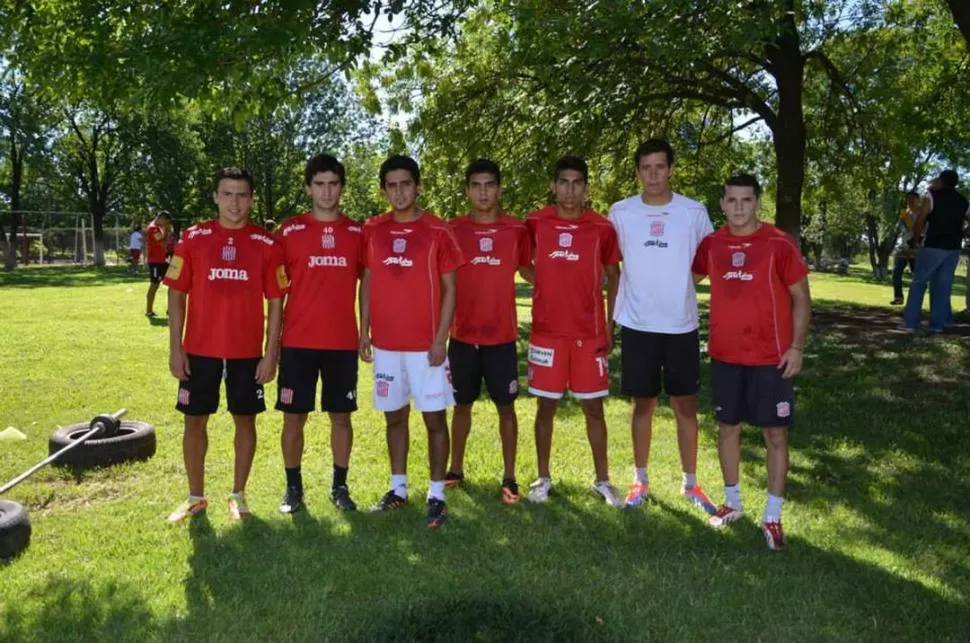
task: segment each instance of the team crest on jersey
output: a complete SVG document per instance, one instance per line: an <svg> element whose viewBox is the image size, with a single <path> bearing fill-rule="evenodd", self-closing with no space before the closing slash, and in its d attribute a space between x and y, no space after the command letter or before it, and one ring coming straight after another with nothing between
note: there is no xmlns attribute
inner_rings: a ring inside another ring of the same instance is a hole
<svg viewBox="0 0 970 643"><path fill-rule="evenodd" d="M653 237L663 237L664 235L665 225L664 221L659 220L657 221L652 221L650 224L650 235Z"/></svg>
<svg viewBox="0 0 970 643"><path fill-rule="evenodd" d="M738 268L743 267L745 263L746 259L746 254L743 252L736 252L732 254L732 266Z"/></svg>
<svg viewBox="0 0 970 643"><path fill-rule="evenodd" d="M479 245L480 251L488 253L493 251L493 239L490 237L484 237L479 240Z"/></svg>
<svg viewBox="0 0 970 643"><path fill-rule="evenodd" d="M393 252L400 254L406 251L407 244L407 240L404 238L394 238L392 246Z"/></svg>
<svg viewBox="0 0 970 643"><path fill-rule="evenodd" d="M572 246L573 240L573 235L570 233L563 232L565 233L560 233L558 243L559 247L568 248Z"/></svg>
<svg viewBox="0 0 970 643"><path fill-rule="evenodd" d="M227 262L231 262L236 260L237 250L234 244L234 239L230 238L227 245L222 248L222 260Z"/></svg>
<svg viewBox="0 0 970 643"><path fill-rule="evenodd" d="M321 236L321 245L323 249L335 249L335 238L333 234L325 234Z"/></svg>

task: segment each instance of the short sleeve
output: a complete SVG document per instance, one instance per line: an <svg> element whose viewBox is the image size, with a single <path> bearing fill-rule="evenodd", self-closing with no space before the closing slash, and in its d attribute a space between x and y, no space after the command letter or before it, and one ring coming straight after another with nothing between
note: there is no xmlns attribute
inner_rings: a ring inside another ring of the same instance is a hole
<svg viewBox="0 0 970 643"><path fill-rule="evenodd" d="M371 239L373 232L373 226L369 225L366 223L362 226L360 244L361 242L360 253L361 274L362 272L370 267Z"/></svg>
<svg viewBox="0 0 970 643"><path fill-rule="evenodd" d="M286 294L289 284L284 264L284 257L282 248L279 244L275 243L267 248L263 276L263 293L265 298L270 300L282 298Z"/></svg>
<svg viewBox="0 0 970 643"><path fill-rule="evenodd" d="M436 233L438 237L437 252L437 259L438 273L442 274L455 271L459 267L465 264L465 259L453 231L448 227L436 228Z"/></svg>
<svg viewBox="0 0 970 643"><path fill-rule="evenodd" d="M601 240L603 244L603 251L602 256L604 265L614 265L619 264L622 259L617 234L613 225L608 223L601 225Z"/></svg>
<svg viewBox="0 0 970 643"><path fill-rule="evenodd" d="M696 226L697 236L695 240L695 246L699 246L704 239L714 232L713 226L708 212L705 206L699 204L697 211L698 225Z"/></svg>
<svg viewBox="0 0 970 643"><path fill-rule="evenodd" d="M169 263L169 266L163 281L165 285L178 291L185 293L189 293L191 289L193 268L191 257L191 252L194 245L191 241L187 240L177 243L174 254Z"/></svg>
<svg viewBox="0 0 970 643"><path fill-rule="evenodd" d="M710 235L702 240L695 253L692 268L692 273L705 276L709 275L709 258L711 242L711 237Z"/></svg>
<svg viewBox="0 0 970 643"><path fill-rule="evenodd" d="M532 262L532 243L531 236L527 227L523 225L517 229L519 234L518 237L518 266L529 266Z"/></svg>
<svg viewBox="0 0 970 643"><path fill-rule="evenodd" d="M792 286L800 281L808 275L809 271L802 258L801 254L793 243L786 238L780 243L781 249L779 252L777 265L779 275L786 286Z"/></svg>

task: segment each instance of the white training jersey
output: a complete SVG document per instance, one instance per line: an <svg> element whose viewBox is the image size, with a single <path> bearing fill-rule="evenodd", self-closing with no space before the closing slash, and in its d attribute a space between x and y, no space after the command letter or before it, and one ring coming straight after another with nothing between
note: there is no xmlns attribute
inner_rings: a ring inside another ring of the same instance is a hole
<svg viewBox="0 0 970 643"><path fill-rule="evenodd" d="M644 203L640 194L617 202L610 208L609 219L617 231L623 263L614 315L614 320L621 326L640 331L673 334L688 333L699 327L696 295L691 268L695 252L702 239L714 231L705 205L673 192L671 202L662 206L651 206Z"/></svg>
<svg viewBox="0 0 970 643"><path fill-rule="evenodd" d="M129 243L129 248L132 250L142 250L143 236L142 232L138 231L131 232Z"/></svg>

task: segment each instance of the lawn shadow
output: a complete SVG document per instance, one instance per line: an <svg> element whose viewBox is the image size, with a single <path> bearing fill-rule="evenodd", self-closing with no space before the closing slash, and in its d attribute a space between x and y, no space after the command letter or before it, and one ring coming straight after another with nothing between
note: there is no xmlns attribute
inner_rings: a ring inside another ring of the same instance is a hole
<svg viewBox="0 0 970 643"><path fill-rule="evenodd" d="M143 283L147 276L141 273L131 274L126 266L114 266L99 268L91 266L70 264L68 265L50 265L21 267L9 272L0 271L0 287L31 288L91 286L103 285L111 283Z"/></svg>
<svg viewBox="0 0 970 643"><path fill-rule="evenodd" d="M168 317L154 316L156 317L146 317L151 327L169 327L169 321Z"/></svg>

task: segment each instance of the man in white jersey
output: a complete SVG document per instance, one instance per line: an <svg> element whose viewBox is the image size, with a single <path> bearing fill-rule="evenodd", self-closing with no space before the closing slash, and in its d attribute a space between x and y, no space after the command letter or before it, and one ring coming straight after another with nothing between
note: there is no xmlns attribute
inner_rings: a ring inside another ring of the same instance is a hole
<svg viewBox="0 0 970 643"><path fill-rule="evenodd" d="M617 300L613 318L621 328L622 394L633 398L632 433L636 475L625 502L627 507L639 507L649 493L648 464L652 431L652 419L662 387L667 393L676 419L683 480L681 491L685 498L709 514L717 510L696 480L697 441L697 394L699 387L699 351L697 302L691 267L696 249L713 228L705 206L671 190L670 185L674 154L667 140L652 139L640 144L634 156L636 172L644 192L618 202L611 207L609 217L618 235L623 264Z"/></svg>

